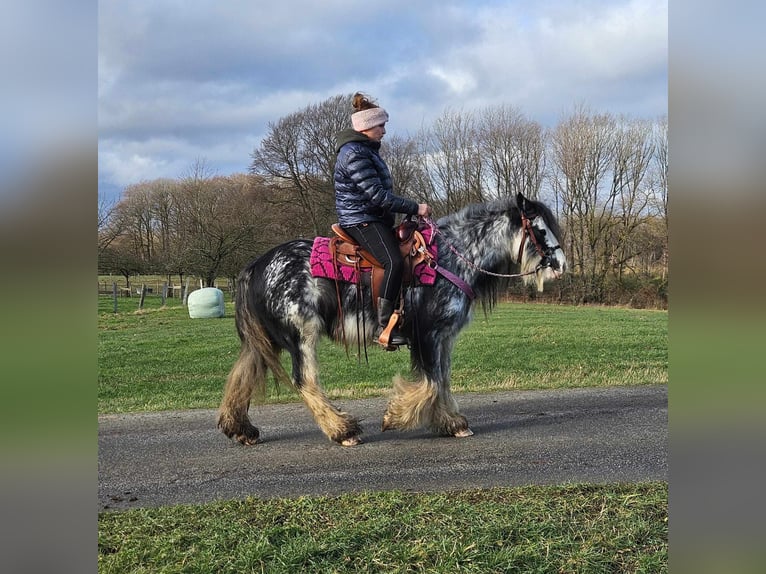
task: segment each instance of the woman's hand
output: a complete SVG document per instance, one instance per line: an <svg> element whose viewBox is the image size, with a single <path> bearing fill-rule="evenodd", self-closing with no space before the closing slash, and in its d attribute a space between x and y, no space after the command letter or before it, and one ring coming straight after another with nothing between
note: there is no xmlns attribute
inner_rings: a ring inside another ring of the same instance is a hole
<svg viewBox="0 0 766 574"><path fill-rule="evenodd" d="M420 203L422 204L418 204L418 210L417 215L421 217L427 217L431 215L432 211L429 205L425 203Z"/></svg>

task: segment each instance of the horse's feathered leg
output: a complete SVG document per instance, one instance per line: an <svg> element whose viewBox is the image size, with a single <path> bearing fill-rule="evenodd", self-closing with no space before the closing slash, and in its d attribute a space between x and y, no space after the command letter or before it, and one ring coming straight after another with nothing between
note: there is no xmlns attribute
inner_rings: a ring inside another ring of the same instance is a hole
<svg viewBox="0 0 766 574"><path fill-rule="evenodd" d="M430 379L423 374L418 380L408 381L401 377L395 377L394 382L394 394L389 403L383 418L382 430L396 429L401 430L411 430L424 427L439 435L464 437L472 434L469 428L466 418L460 413L454 397L437 382Z"/></svg>
<svg viewBox="0 0 766 574"><path fill-rule="evenodd" d="M440 363L439 374L439 389L438 398L439 404L432 422L432 429L439 434L458 437L467 437L473 434L468 425L467 419L460 413L458 405L451 391L451 362L452 352L457 332L455 336L443 338L441 342L442 347L439 356Z"/></svg>
<svg viewBox="0 0 766 574"><path fill-rule="evenodd" d="M248 410L253 390L259 385L259 381L265 380L265 363L257 359L253 351L243 345L239 357L228 375L223 398L220 406L217 426L230 438L247 445L255 444L259 437L259 429L252 424L248 415Z"/></svg>
<svg viewBox="0 0 766 574"><path fill-rule="evenodd" d="M259 430L250 422L248 411L251 399L254 393L261 398L265 395L267 369L271 369L277 379L287 380L287 376L279 361L278 350L265 332L259 321L249 313L247 306L243 302L237 309L237 321L241 339L240 355L228 375L221 404L219 408L218 427L229 437L243 444L250 445L258 442Z"/></svg>
<svg viewBox="0 0 766 574"><path fill-rule="evenodd" d="M362 432L358 421L350 415L338 409L330 403L319 383L316 349L321 333L321 328L318 322L307 322L303 327L300 334L297 338L295 349L290 351L293 357L293 383L311 412L316 422L324 434L333 441L346 446L352 446L362 442L358 437Z"/></svg>
<svg viewBox="0 0 766 574"><path fill-rule="evenodd" d="M401 377L394 378L394 392L383 418L382 430L394 429L407 430L426 427L436 434L448 436L469 436L471 433L466 419L459 411L458 406L450 390L450 357L455 336L434 333L418 334L412 348L413 380L406 380Z"/></svg>

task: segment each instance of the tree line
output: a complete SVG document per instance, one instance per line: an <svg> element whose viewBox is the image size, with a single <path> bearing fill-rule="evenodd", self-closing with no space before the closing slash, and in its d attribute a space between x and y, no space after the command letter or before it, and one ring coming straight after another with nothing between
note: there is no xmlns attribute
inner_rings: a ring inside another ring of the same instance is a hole
<svg viewBox="0 0 766 574"><path fill-rule="evenodd" d="M520 193L545 201L557 214L564 230L563 244L573 272L554 289L556 298L575 303L630 303L640 306L665 306L668 276L667 171L667 118L633 119L576 107L549 129L528 118L514 106L502 105L475 111L446 109L436 120L413 135L388 135L380 149L393 175L396 193L432 205L435 217L454 212L471 203L488 201ZM139 182L128 186L117 203L99 203L98 232L98 270L122 275L128 280L137 273L197 277L210 286L218 276L233 279L250 259L286 240L327 235L335 220L333 174L336 153L335 133L350 126L351 95L340 95L306 107L269 124L266 136L252 152L249 173L222 176L212 173L203 160L196 161L182 177Z"/></svg>

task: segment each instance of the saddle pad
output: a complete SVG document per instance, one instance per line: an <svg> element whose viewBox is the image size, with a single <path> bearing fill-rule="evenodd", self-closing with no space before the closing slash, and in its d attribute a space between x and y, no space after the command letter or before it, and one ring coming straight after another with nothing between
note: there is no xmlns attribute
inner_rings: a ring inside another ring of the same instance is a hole
<svg viewBox="0 0 766 574"><path fill-rule="evenodd" d="M312 276L325 278L353 283L358 283L357 271L353 266L340 264L337 268L337 274L330 250L330 237L316 237L313 243L310 259L310 268ZM427 266L424 262L416 266L413 273L417 284L431 285L435 282L436 271ZM426 242L429 253L436 259L437 251L435 244L430 244L432 232L430 227L419 229Z"/></svg>

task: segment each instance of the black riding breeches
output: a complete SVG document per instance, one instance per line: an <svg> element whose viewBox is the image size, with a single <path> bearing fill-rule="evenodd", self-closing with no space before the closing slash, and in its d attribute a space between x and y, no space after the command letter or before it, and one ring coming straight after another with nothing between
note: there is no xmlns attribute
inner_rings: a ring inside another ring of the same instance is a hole
<svg viewBox="0 0 766 574"><path fill-rule="evenodd" d="M371 222L342 228L366 250L370 252L384 267L384 273L383 282L379 296L397 303L402 280L404 263L400 251L399 244L394 235L393 229L384 224Z"/></svg>

